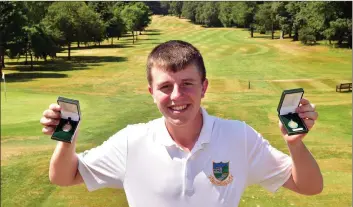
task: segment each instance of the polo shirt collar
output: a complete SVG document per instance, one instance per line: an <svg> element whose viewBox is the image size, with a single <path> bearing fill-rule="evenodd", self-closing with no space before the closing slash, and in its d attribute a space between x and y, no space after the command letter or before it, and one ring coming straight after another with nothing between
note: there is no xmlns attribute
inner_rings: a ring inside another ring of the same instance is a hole
<svg viewBox="0 0 353 207"><path fill-rule="evenodd" d="M198 139L196 143L195 142L195 147L204 144L209 143L211 140L211 136L215 119L215 117L208 115L207 111L203 108L201 106L201 110L203 119L203 125ZM156 133L156 141L161 144L165 146L177 146L177 145L171 137L167 129L165 122L165 118L163 117L161 118L160 118L157 124L157 129L158 133Z"/></svg>

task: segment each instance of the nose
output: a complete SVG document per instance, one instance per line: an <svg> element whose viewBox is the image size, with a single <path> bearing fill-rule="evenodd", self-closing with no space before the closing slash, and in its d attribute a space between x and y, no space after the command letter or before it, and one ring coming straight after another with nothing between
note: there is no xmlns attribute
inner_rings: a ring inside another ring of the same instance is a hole
<svg viewBox="0 0 353 207"><path fill-rule="evenodd" d="M176 83L173 87L173 90L171 94L170 93L171 100L176 100L183 95L182 90Z"/></svg>

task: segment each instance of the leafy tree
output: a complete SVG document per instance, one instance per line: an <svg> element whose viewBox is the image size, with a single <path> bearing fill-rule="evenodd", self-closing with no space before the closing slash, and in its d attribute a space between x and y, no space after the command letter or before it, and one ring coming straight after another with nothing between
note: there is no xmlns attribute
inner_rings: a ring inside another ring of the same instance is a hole
<svg viewBox="0 0 353 207"><path fill-rule="evenodd" d="M45 17L49 7L52 3L53 2L41 1L25 1L24 3L23 1L26 11L26 15L28 19L28 23L31 25L35 25L40 23L44 17Z"/></svg>
<svg viewBox="0 0 353 207"><path fill-rule="evenodd" d="M233 19L233 15L232 15L234 3L238 3L236 2L219 2L219 15L218 17L224 27L230 27L234 24Z"/></svg>
<svg viewBox="0 0 353 207"><path fill-rule="evenodd" d="M107 30L107 36L111 38L111 43L113 46L113 38L116 37L119 39L125 31L126 30L125 27L124 21L123 21L121 13L122 9L121 7L114 7L113 13L113 17L107 22L107 27L106 32Z"/></svg>
<svg viewBox="0 0 353 207"><path fill-rule="evenodd" d="M47 31L49 31L52 36L61 44L67 45L68 49L68 60L72 59L71 58L71 43L76 40L77 40L79 27L78 22L79 17L78 13L78 9L87 5L83 2L55 2L48 8L48 12L46 16L43 20L43 25L45 25Z"/></svg>
<svg viewBox="0 0 353 207"><path fill-rule="evenodd" d="M140 35L142 30L143 32L144 30L151 22L151 18L152 14L148 6L145 4L141 2L139 2L135 4L135 5L140 12L136 12L139 14L138 17L137 31L140 31Z"/></svg>
<svg viewBox="0 0 353 207"><path fill-rule="evenodd" d="M285 7L288 2L278 2L276 6L276 19L278 22L279 27L281 30L281 34L280 38L282 39L284 38L284 34L290 33L291 31L291 27L290 16L288 12Z"/></svg>
<svg viewBox="0 0 353 207"><path fill-rule="evenodd" d="M135 37L134 39L134 31L138 31L139 27L139 19L141 15L142 17L142 11L134 4L130 4L132 5L126 5L122 11L121 13L123 21L126 26L127 31L130 31L132 34L132 38L134 44Z"/></svg>
<svg viewBox="0 0 353 207"><path fill-rule="evenodd" d="M163 15L167 15L169 12L170 6L170 2L168 1L161 1L160 3L160 7L163 12L162 13Z"/></svg>
<svg viewBox="0 0 353 207"><path fill-rule="evenodd" d="M51 36L47 34L45 30L38 25L34 25L36 26L29 26L24 28L27 36L26 41L26 53L29 53L31 62L31 68L33 68L33 56L38 59L38 58L42 58L46 61L47 60L47 56L49 56L53 59L56 55L56 54L60 49L56 44Z"/></svg>
<svg viewBox="0 0 353 207"><path fill-rule="evenodd" d="M182 16L190 20L191 22L196 23L196 12L199 5L201 5L201 3L199 2L189 1L187 1L183 3L182 10Z"/></svg>
<svg viewBox="0 0 353 207"><path fill-rule="evenodd" d="M261 5L259 5L259 8L255 16L256 24L256 28L260 33L264 33L269 30L270 30L272 26L271 15L271 7L270 3L265 3Z"/></svg>
<svg viewBox="0 0 353 207"><path fill-rule="evenodd" d="M286 11L287 11L289 15L288 14L289 30L291 30L287 32L289 32L289 36L290 38L293 30L294 32L293 41L298 41L299 39L299 30L302 24L303 26L304 22L304 18L299 13L301 8L301 4L302 6L303 2L289 2L289 3L285 5Z"/></svg>
<svg viewBox="0 0 353 207"><path fill-rule="evenodd" d="M23 27L27 21L26 17L24 14L24 9L23 2L1 2L0 5L0 68L2 74L2 70L5 66L4 55L5 57L5 51L7 51L7 54L12 57L20 53L23 47L23 43L25 35L24 34Z"/></svg>
<svg viewBox="0 0 353 207"><path fill-rule="evenodd" d="M148 6L153 14L158 15L167 15L168 13L168 9L163 8L161 5L167 3L164 1L145 1L144 3Z"/></svg>
<svg viewBox="0 0 353 207"><path fill-rule="evenodd" d="M173 15L178 16L180 18L181 18L183 3L182 1L173 1L169 3L169 8L168 12Z"/></svg>
<svg viewBox="0 0 353 207"><path fill-rule="evenodd" d="M76 40L78 41L78 46L80 42L85 42L83 43L92 42L101 42L105 38L106 26L100 18L99 14L85 5L82 5L82 6L78 8L77 13L78 15L76 20L77 22L77 36Z"/></svg>
<svg viewBox="0 0 353 207"><path fill-rule="evenodd" d="M232 8L232 14L233 12L232 18L233 20L238 26L246 28L249 28L251 36L252 38L255 27L255 15L257 11L257 3L255 2L234 2L234 4Z"/></svg>
<svg viewBox="0 0 353 207"><path fill-rule="evenodd" d="M316 43L315 32L315 30L314 29L307 26L302 27L299 31L299 39L302 43L307 45L307 44L311 45Z"/></svg>
<svg viewBox="0 0 353 207"><path fill-rule="evenodd" d="M196 10L196 21L197 23L206 25L208 27L216 26L220 26L221 25L221 21L218 19L219 13L219 11L218 2L206 2L199 5Z"/></svg>
<svg viewBox="0 0 353 207"><path fill-rule="evenodd" d="M324 31L324 34L327 40L328 39L330 42L331 45L331 41L334 40L338 41L337 45L342 45L343 40L344 41L347 41L349 45L350 49L352 46L352 20L350 19L342 19L340 18L330 22L330 27Z"/></svg>

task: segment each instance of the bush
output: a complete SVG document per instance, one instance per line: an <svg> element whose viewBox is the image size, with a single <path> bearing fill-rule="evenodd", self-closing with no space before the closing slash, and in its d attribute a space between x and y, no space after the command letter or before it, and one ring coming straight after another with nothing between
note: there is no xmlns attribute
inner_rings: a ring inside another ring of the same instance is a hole
<svg viewBox="0 0 353 207"><path fill-rule="evenodd" d="M299 30L299 39L303 44L308 45L312 45L316 44L316 39L314 30L308 27L304 27Z"/></svg>

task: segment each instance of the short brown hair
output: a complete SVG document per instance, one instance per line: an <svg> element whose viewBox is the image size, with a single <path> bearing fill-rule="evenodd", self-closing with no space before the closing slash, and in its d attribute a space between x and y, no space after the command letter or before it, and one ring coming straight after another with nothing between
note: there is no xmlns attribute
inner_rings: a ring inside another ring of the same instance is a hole
<svg viewBox="0 0 353 207"><path fill-rule="evenodd" d="M190 64L194 64L198 70L200 74L202 83L206 80L206 72L202 56L199 51L199 50L189 43L179 40L172 40L161 44L155 47L151 52L148 57L147 62L147 68L146 68L148 83L151 84L152 82L151 69L156 66L162 68L166 71L171 71L175 73L184 69Z"/></svg>

